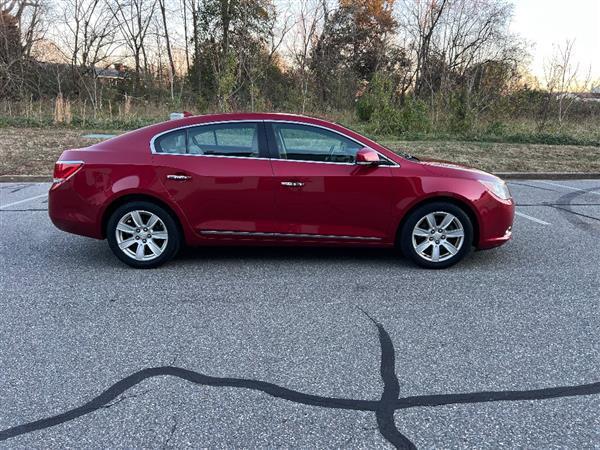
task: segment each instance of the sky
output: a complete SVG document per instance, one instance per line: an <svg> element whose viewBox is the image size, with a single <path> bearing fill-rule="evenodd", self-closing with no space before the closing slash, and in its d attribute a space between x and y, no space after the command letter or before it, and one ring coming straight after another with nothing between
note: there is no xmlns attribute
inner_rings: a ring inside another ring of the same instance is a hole
<svg viewBox="0 0 600 450"><path fill-rule="evenodd" d="M538 79L543 80L544 72L544 63L553 56L553 45L562 44L568 39L574 41L574 64L579 66L579 73L578 78L582 80L587 79L591 68L590 78L597 86L600 82L600 0L513 0L514 8L514 14L511 29L526 39L531 57L531 70Z"/></svg>

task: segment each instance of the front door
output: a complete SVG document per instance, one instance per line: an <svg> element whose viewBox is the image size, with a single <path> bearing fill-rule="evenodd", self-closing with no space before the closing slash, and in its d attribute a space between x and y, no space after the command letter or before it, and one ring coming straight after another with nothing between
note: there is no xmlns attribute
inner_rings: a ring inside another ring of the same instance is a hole
<svg viewBox="0 0 600 450"><path fill-rule="evenodd" d="M267 155L263 122L230 122L226 123L200 125L172 131L154 139L154 163L159 176L173 200L181 207L194 230L199 234L208 236L239 232L271 232L274 209L274 189L271 165Z"/></svg>
<svg viewBox="0 0 600 450"><path fill-rule="evenodd" d="M311 125L281 122L266 122L270 146L275 150L272 162L276 193L275 204L277 232L293 235L306 239L311 237L334 240L383 241L391 235L392 176L390 167L385 165L372 167L355 165L355 154L363 145L338 133Z"/></svg>

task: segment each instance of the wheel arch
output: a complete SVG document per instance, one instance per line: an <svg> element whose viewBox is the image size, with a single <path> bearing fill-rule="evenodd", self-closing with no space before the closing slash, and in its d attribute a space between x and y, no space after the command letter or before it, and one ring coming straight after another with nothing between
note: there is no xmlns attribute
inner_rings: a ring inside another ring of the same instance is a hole
<svg viewBox="0 0 600 450"><path fill-rule="evenodd" d="M444 202L449 203L462 209L467 215L471 221L473 228L473 240L472 245L477 246L480 235L480 225L478 217L473 207L468 203L470 202L455 197L444 195L437 196L434 196L417 202L408 209L400 221L396 229L395 240L395 245L398 245L400 241L401 233L404 224L412 212L418 208L431 203Z"/></svg>
<svg viewBox="0 0 600 450"><path fill-rule="evenodd" d="M172 206L155 196L143 193L133 193L120 196L114 199L105 209L102 215L101 228L102 238L106 238L108 220L116 209L125 204L135 201L145 201L153 203L167 211L171 216L175 222L179 230L181 237L185 239L186 234L181 219Z"/></svg>

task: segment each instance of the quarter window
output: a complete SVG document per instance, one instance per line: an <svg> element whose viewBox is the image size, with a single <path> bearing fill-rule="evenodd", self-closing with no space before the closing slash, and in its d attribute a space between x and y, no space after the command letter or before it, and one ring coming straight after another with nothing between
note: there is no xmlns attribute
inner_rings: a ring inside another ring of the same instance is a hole
<svg viewBox="0 0 600 450"><path fill-rule="evenodd" d="M356 152L363 146L336 133L326 130L306 125L279 123L273 123L272 127L275 137L275 141L279 154L279 158L293 160L347 163L354 163Z"/></svg>
<svg viewBox="0 0 600 450"><path fill-rule="evenodd" d="M186 130L178 130L173 132L159 136L155 141L154 146L156 152L162 153L177 154L186 153Z"/></svg>

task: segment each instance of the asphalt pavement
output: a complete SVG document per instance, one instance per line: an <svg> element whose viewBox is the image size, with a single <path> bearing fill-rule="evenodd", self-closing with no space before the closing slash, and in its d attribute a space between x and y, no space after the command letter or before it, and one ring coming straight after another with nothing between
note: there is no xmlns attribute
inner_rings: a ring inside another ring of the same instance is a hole
<svg viewBox="0 0 600 450"><path fill-rule="evenodd" d="M255 447L580 448L600 448L600 181L518 180L508 183L518 203L513 240L501 248L473 253L457 266L439 272L419 269L392 251L368 249L216 248L189 249L161 269L142 271L128 268L113 257L106 242L66 234L53 227L47 215L47 183L0 183L0 448L85 447L92 448Z"/></svg>

